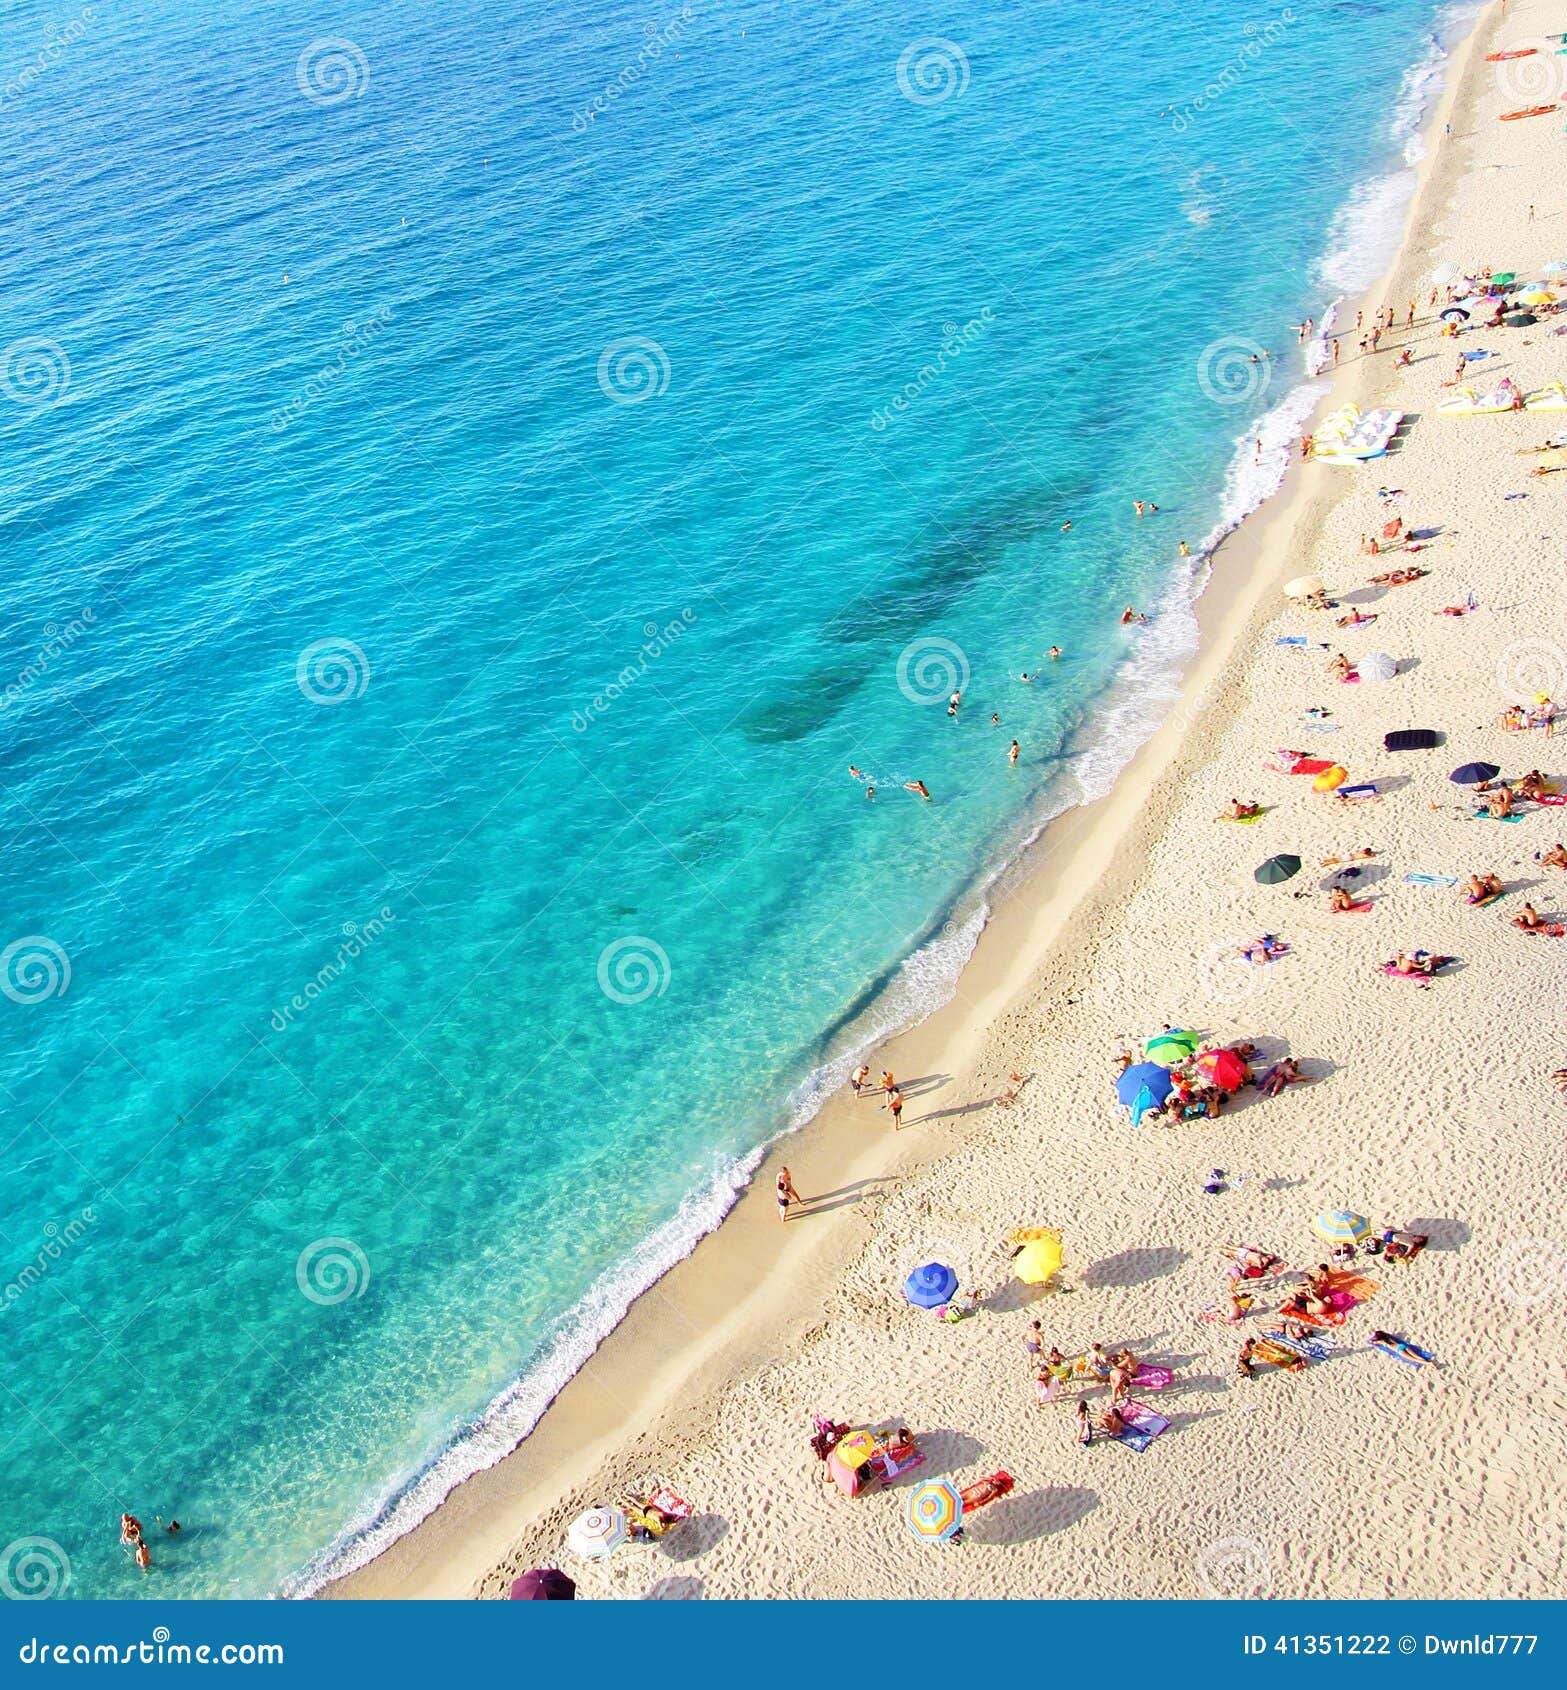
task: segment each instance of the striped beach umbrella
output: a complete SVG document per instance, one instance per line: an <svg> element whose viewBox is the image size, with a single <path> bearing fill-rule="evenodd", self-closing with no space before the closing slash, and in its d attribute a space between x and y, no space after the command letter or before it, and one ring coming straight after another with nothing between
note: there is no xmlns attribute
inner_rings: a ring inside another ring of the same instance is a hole
<svg viewBox="0 0 1567 1690"><path fill-rule="evenodd" d="M936 1542L948 1540L960 1528L963 1510L962 1497L956 1488L943 1478L922 1482L910 1492L906 1516L908 1525L916 1536L927 1541Z"/></svg>
<svg viewBox="0 0 1567 1690"><path fill-rule="evenodd" d="M1312 1228L1318 1237L1330 1243L1356 1242L1368 1236L1372 1229L1367 1218L1345 1208L1323 1210L1313 1219Z"/></svg>
<svg viewBox="0 0 1567 1690"><path fill-rule="evenodd" d="M590 1510L577 1518L567 1530L566 1545L577 1555L586 1559L600 1558L609 1555L627 1540L627 1525L624 1515L616 1508L606 1506Z"/></svg>
<svg viewBox="0 0 1567 1690"><path fill-rule="evenodd" d="M1145 1056L1150 1060L1168 1067L1175 1066L1189 1058L1197 1048L1198 1038L1194 1033L1183 1029L1167 1029L1147 1040L1145 1047Z"/></svg>

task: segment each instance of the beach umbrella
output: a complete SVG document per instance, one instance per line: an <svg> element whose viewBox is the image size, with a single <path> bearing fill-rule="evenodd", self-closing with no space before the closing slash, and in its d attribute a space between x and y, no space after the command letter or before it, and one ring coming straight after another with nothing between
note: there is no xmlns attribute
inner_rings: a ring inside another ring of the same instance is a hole
<svg viewBox="0 0 1567 1690"><path fill-rule="evenodd" d="M1128 1067L1115 1082L1118 1099L1123 1105L1132 1107L1140 1092L1147 1091L1151 1096L1153 1105L1161 1105L1174 1087L1168 1068L1146 1061Z"/></svg>
<svg viewBox="0 0 1567 1690"><path fill-rule="evenodd" d="M1198 1039L1194 1033L1184 1029L1167 1029L1147 1040L1145 1047L1145 1056L1150 1060L1168 1067L1175 1065L1191 1056L1197 1047Z"/></svg>
<svg viewBox="0 0 1567 1690"><path fill-rule="evenodd" d="M1479 785L1496 777L1500 772L1498 766L1480 762L1464 764L1453 771L1450 777L1452 783L1463 785Z"/></svg>
<svg viewBox="0 0 1567 1690"><path fill-rule="evenodd" d="M912 1305L920 1308L931 1309L948 1304L958 1288L958 1277L952 1269L940 1263L932 1262L918 1267L909 1274L904 1286L905 1299Z"/></svg>
<svg viewBox="0 0 1567 1690"><path fill-rule="evenodd" d="M1372 1229L1366 1218L1345 1208L1323 1210L1312 1221L1312 1228L1318 1237L1331 1243L1356 1242L1368 1236Z"/></svg>
<svg viewBox="0 0 1567 1690"><path fill-rule="evenodd" d="M1025 1284L1045 1284L1061 1268L1063 1254L1061 1242L1058 1235L1055 1239L1039 1239L1025 1245L1012 1260L1013 1273Z"/></svg>
<svg viewBox="0 0 1567 1690"><path fill-rule="evenodd" d="M914 1535L926 1541L937 1542L949 1539L960 1529L963 1511L962 1497L956 1488L944 1479L931 1479L918 1484L909 1494L906 1515L907 1522Z"/></svg>
<svg viewBox="0 0 1567 1690"><path fill-rule="evenodd" d="M1293 599L1309 597L1326 591L1325 584L1320 576L1312 574L1299 577L1286 583L1283 590L1286 597Z"/></svg>
<svg viewBox="0 0 1567 1690"><path fill-rule="evenodd" d="M1398 663L1389 655L1382 652L1373 652L1360 660L1355 666L1363 682L1385 682L1395 677L1398 672Z"/></svg>
<svg viewBox="0 0 1567 1690"><path fill-rule="evenodd" d="M1271 885L1281 884L1292 878L1300 871L1302 865L1300 857L1290 854L1281 854L1269 858L1255 870L1254 877L1260 884Z"/></svg>
<svg viewBox="0 0 1567 1690"><path fill-rule="evenodd" d="M575 1582L558 1569L535 1569L525 1573L513 1582L510 1593L511 1600L574 1600L576 1591Z"/></svg>
<svg viewBox="0 0 1567 1690"><path fill-rule="evenodd" d="M1518 302L1527 305L1541 305L1555 303L1557 299L1557 294L1548 288L1536 287L1527 290L1518 296Z"/></svg>
<svg viewBox="0 0 1567 1690"><path fill-rule="evenodd" d="M1470 313L1466 310L1457 306L1445 308L1440 314L1443 321L1469 321Z"/></svg>
<svg viewBox="0 0 1567 1690"><path fill-rule="evenodd" d="M1531 312L1527 311L1508 312L1503 321L1506 326L1517 328L1532 326L1538 322L1538 318Z"/></svg>
<svg viewBox="0 0 1567 1690"><path fill-rule="evenodd" d="M1491 286L1496 287L1509 287L1516 279L1516 272L1505 271L1498 273L1494 273L1491 278Z"/></svg>
<svg viewBox="0 0 1567 1690"><path fill-rule="evenodd" d="M852 1470L864 1465L876 1451L877 1443L874 1434L867 1430L854 1430L845 1435L833 1448L833 1452L844 1466Z"/></svg>
<svg viewBox="0 0 1567 1690"><path fill-rule="evenodd" d="M1542 273L1548 275L1567 275L1567 260L1557 260L1546 263L1542 268Z"/></svg>
<svg viewBox="0 0 1567 1690"><path fill-rule="evenodd" d="M567 1547L580 1557L590 1559L607 1556L627 1540L627 1525L624 1515L616 1508L605 1506L590 1510L577 1518L568 1529L566 1539Z"/></svg>
<svg viewBox="0 0 1567 1690"><path fill-rule="evenodd" d="M1196 1066L1209 1077L1213 1084L1228 1092L1234 1092L1244 1084L1247 1078L1247 1065L1233 1050L1221 1049L1203 1052L1196 1060Z"/></svg>
<svg viewBox="0 0 1567 1690"><path fill-rule="evenodd" d="M1450 262L1446 262L1437 266L1431 273L1430 279L1436 286L1445 286L1458 280L1461 272L1458 266Z"/></svg>

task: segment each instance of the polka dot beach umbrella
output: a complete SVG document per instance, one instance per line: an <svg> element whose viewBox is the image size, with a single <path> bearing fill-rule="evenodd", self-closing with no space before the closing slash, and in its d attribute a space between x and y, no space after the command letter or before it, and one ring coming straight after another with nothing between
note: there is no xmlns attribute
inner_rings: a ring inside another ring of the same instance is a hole
<svg viewBox="0 0 1567 1690"><path fill-rule="evenodd" d="M590 1510L577 1518L567 1530L566 1545L577 1555L587 1560L608 1556L627 1540L627 1527L625 1517L618 1509L606 1506Z"/></svg>
<svg viewBox="0 0 1567 1690"><path fill-rule="evenodd" d="M922 1482L909 1493L906 1517L911 1531L924 1541L941 1542L951 1538L961 1526L963 1507L962 1497L955 1487L943 1478Z"/></svg>
<svg viewBox="0 0 1567 1690"><path fill-rule="evenodd" d="M1367 1218L1345 1208L1323 1210L1313 1219L1312 1228L1318 1237L1329 1243L1357 1242L1369 1235L1372 1229Z"/></svg>

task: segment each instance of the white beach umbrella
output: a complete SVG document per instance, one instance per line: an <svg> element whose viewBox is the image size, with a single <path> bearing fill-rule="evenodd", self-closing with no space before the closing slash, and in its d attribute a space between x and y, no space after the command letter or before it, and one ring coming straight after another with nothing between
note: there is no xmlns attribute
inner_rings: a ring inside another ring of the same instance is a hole
<svg viewBox="0 0 1567 1690"><path fill-rule="evenodd" d="M1310 574L1293 579L1286 584L1283 590L1286 597L1293 599L1301 599L1325 592L1325 584L1319 575Z"/></svg>
<svg viewBox="0 0 1567 1690"><path fill-rule="evenodd" d="M1359 661L1356 668L1363 682L1383 682L1391 680L1399 672L1396 660L1386 653L1373 652Z"/></svg>
<svg viewBox="0 0 1567 1690"><path fill-rule="evenodd" d="M1543 275L1567 275L1567 260L1555 260L1543 265Z"/></svg>
<svg viewBox="0 0 1567 1690"><path fill-rule="evenodd" d="M1452 263L1444 263L1437 266L1431 273L1430 279L1434 285L1445 286L1457 280L1461 273L1459 267Z"/></svg>
<svg viewBox="0 0 1567 1690"><path fill-rule="evenodd" d="M627 1527L625 1517L618 1509L606 1506L590 1510L577 1518L568 1529L566 1537L567 1547L580 1557L589 1559L607 1556L627 1540Z"/></svg>

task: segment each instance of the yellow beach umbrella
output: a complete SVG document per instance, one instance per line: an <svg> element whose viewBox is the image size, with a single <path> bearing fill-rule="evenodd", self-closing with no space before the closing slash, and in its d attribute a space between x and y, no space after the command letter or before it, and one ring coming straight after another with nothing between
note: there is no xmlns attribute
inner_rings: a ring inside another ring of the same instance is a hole
<svg viewBox="0 0 1567 1690"><path fill-rule="evenodd" d="M1529 305L1538 305L1555 303L1558 296L1552 290L1543 287L1532 289L1519 296L1522 303Z"/></svg>
<svg viewBox="0 0 1567 1690"><path fill-rule="evenodd" d="M1061 1269L1063 1253L1061 1243L1058 1236L1054 1239L1041 1239L1024 1245L1012 1262L1013 1269L1018 1278L1026 1284L1045 1284Z"/></svg>
<svg viewBox="0 0 1567 1690"><path fill-rule="evenodd" d="M850 1432L834 1446L833 1453L844 1466L852 1470L864 1465L875 1452L878 1445L874 1436L869 1430L856 1430Z"/></svg>

